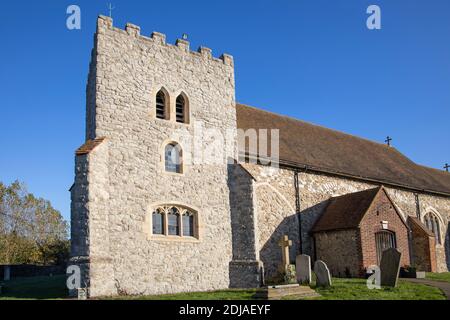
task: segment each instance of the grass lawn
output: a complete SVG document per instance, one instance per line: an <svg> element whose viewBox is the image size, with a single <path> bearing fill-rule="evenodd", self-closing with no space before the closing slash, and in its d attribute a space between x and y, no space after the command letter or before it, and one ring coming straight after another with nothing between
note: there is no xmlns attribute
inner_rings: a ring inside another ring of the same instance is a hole
<svg viewBox="0 0 450 320"><path fill-rule="evenodd" d="M0 294L0 300L27 299L61 299L67 297L66 280L66 275L58 275L50 277L47 276L39 277L19 278L4 282L2 282L2 294Z"/></svg>
<svg viewBox="0 0 450 320"><path fill-rule="evenodd" d="M314 299L323 300L446 300L445 296L439 289L425 285L408 282L400 280L397 288L368 289L366 283L366 279L344 279L334 278L332 287L327 289L321 288L316 289L322 296ZM224 290L222 291L174 294L164 295L138 296L130 296L112 297L108 299L126 299L149 300L243 300L254 299L255 290ZM285 300L295 300L299 297L293 296L284 297Z"/></svg>
<svg viewBox="0 0 450 320"><path fill-rule="evenodd" d="M426 279L434 280L439 281L441 281L450 282L450 272L437 273L433 273L427 272L426 275Z"/></svg>
<svg viewBox="0 0 450 320"><path fill-rule="evenodd" d="M223 290L208 292L194 292L188 293L166 294L160 295L138 296L126 296L108 297L104 299L121 300L252 300L256 292L256 289L230 289L228 290Z"/></svg>
<svg viewBox="0 0 450 320"><path fill-rule="evenodd" d="M315 299L326 300L445 300L446 298L440 289L420 284L407 282L400 280L398 284L397 288L382 287L381 289L369 289L367 288L365 279L349 279L333 278L333 286L329 288L317 288L317 292L322 296Z"/></svg>
<svg viewBox="0 0 450 320"><path fill-rule="evenodd" d="M443 300L446 298L439 289L425 285L403 281L400 280L398 288L384 288L379 290L375 289L370 290L367 288L365 279L344 279L334 278L332 288L317 288L317 290L322 296L315 299L325 300L435 300ZM67 291L65 285L65 275L60 276L24 278L14 279L3 284L3 292L0 296L0 300L5 299L63 299L67 297ZM257 289L243 290L231 289L211 292L201 292L143 296L125 296L105 298L106 299L139 300L249 300L253 299ZM291 300L298 298L294 296L284 298Z"/></svg>

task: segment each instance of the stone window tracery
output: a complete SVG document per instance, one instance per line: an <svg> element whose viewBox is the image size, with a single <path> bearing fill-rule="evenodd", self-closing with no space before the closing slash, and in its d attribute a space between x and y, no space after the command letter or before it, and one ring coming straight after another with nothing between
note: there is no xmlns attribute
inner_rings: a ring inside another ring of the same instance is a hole
<svg viewBox="0 0 450 320"><path fill-rule="evenodd" d="M152 215L152 230L153 234L164 234L165 225L164 212L162 209L159 208L155 210Z"/></svg>
<svg viewBox="0 0 450 320"><path fill-rule="evenodd" d="M441 244L441 238L440 225L438 217L433 213L432 212L428 212L425 216L424 218L426 227L432 232L433 232L435 236L436 244Z"/></svg>
<svg viewBox="0 0 450 320"><path fill-rule="evenodd" d="M198 233L197 212L189 208L177 205L166 205L162 206L159 206L153 210L152 219L152 226L151 230L153 235L174 236L193 238L198 238Z"/></svg>

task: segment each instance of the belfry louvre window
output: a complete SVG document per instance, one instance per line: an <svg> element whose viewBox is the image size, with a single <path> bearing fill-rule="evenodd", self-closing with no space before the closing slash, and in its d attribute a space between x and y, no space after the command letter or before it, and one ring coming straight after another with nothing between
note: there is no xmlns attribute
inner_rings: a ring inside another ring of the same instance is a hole
<svg viewBox="0 0 450 320"><path fill-rule="evenodd" d="M167 103L167 99L165 93L161 90L157 93L156 98L156 117L159 119L166 119L167 117Z"/></svg>
<svg viewBox="0 0 450 320"><path fill-rule="evenodd" d="M428 229L432 232L433 232L435 236L436 244L441 244L441 237L439 220L436 215L430 212L425 215L425 224Z"/></svg>
<svg viewBox="0 0 450 320"><path fill-rule="evenodd" d="M185 100L183 96L184 95L179 95L176 100L176 122L183 123L184 123L186 119L185 114L186 111Z"/></svg>
<svg viewBox="0 0 450 320"><path fill-rule="evenodd" d="M390 231L384 230L383 231L377 232L375 235L378 264L380 264L383 251L390 248L396 248L396 240L395 233Z"/></svg>
<svg viewBox="0 0 450 320"><path fill-rule="evenodd" d="M164 205L156 207L152 214L152 221L151 219L152 226L151 230L153 235L173 236L191 238L198 238L198 225L197 223L198 215L195 210L185 207L177 205Z"/></svg>

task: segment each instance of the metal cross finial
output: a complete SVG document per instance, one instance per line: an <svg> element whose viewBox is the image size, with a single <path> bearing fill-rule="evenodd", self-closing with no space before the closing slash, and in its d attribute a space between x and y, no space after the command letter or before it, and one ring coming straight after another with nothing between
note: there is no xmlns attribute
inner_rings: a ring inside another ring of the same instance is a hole
<svg viewBox="0 0 450 320"><path fill-rule="evenodd" d="M115 8L110 2L108 6L109 12L109 17L112 18L112 10L116 9Z"/></svg>
<svg viewBox="0 0 450 320"><path fill-rule="evenodd" d="M386 142L389 147L391 144L390 142L392 141L392 138L389 136L388 135L385 141Z"/></svg>
<svg viewBox="0 0 450 320"><path fill-rule="evenodd" d="M444 169L448 172L449 172L450 166L447 162L444 166Z"/></svg>
<svg viewBox="0 0 450 320"><path fill-rule="evenodd" d="M185 33L183 33L182 38L184 40L188 40L188 35Z"/></svg>

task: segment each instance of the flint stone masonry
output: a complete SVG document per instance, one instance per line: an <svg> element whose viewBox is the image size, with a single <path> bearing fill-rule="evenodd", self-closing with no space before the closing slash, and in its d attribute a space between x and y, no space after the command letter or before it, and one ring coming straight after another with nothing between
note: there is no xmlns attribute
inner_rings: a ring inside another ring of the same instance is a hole
<svg viewBox="0 0 450 320"><path fill-rule="evenodd" d="M231 132L231 142L224 155L224 159L236 157L236 125L233 64L231 56L224 55L222 60L189 50L186 41L178 41L176 46L166 44L164 35L156 33L150 38L142 36L138 27L128 24L125 31L114 27L110 18L99 16L87 88L87 138L108 137L103 143L87 155L77 156L75 185L72 189L72 261L86 261L80 264L86 277L83 281L88 285L90 297L121 294L154 294L175 292L223 289L230 286L229 264L232 260L230 206L227 163L213 164L185 165L183 175L164 174L160 153L165 142L178 136L192 137L194 120L207 128L213 127L226 137ZM194 242L172 241L165 239L148 239L144 226L145 217L155 203L182 204L199 210L199 240ZM176 98L182 91L189 99L191 125L176 123L174 113L168 121L155 119L154 96L163 87L169 94L170 106L173 111Z"/></svg>
<svg viewBox="0 0 450 320"><path fill-rule="evenodd" d="M276 273L276 266L272 265L282 258L275 240L283 234L288 234L293 243L291 250L291 255L295 256L300 253L299 220L295 210L294 171L287 168L281 168L277 169L249 163L240 163L251 176L255 190L254 205L257 209L256 214L258 224L257 235L260 258L264 265L267 278ZM299 193L301 201L300 213L301 217L302 243L303 253L312 256L317 255L318 260L324 258L320 255L325 252L326 248L314 248L314 242L310 230L324 210L329 198L377 187L379 185L340 177L310 172L303 172L299 171ZM450 247L448 232L450 209L450 199L442 196L419 193L422 221L426 212L432 209L439 214L442 220L441 228L442 236L446 235L445 245L436 245L437 272L447 272L450 265L450 253L446 255L445 250ZM345 267L348 266L354 275L360 274L358 261L362 255L361 251L348 252L348 244L359 237L356 231L343 231L349 234L345 237L336 237L331 231L327 236L341 242L339 254L333 254L334 264L343 267L339 270L334 271L336 276L345 274ZM404 219L417 214L414 192L385 186L386 191ZM379 221L375 226L379 227ZM371 252L370 256L374 257Z"/></svg>
<svg viewBox="0 0 450 320"><path fill-rule="evenodd" d="M138 26L128 23L124 30L114 27L112 18L100 16L97 22L86 90L86 141L100 141L88 152L75 156L75 181L71 191L71 263L80 267L83 286L91 297L124 294L155 294L222 289L230 287L257 287L263 285L266 278L276 277L282 257L278 241L285 234L293 243L289 250L289 262L302 252L316 258L324 248L315 247L310 231L331 197L377 187L374 183L304 170L298 172L300 213L296 209L296 191L294 185L294 170L284 167L277 169L265 166L245 163L238 157L234 67L233 57L226 53L215 59L211 49L203 47L191 52L189 42L181 39L169 45L164 34L156 32L147 37ZM404 218L420 215L420 220L429 210L439 213L443 243L436 246L436 272L448 271L450 260L448 228L450 209L450 198L419 191L417 207L414 191L386 186L388 193ZM149 218L155 205L171 204L193 208L198 214L198 238L187 241L176 237L157 237L150 235ZM189 152L183 152L183 174L164 173L163 150L166 143L177 141L184 151L189 151L193 140L206 141L202 149L213 146L205 130L197 131L198 127L215 130L228 139L220 145L224 161L211 163L189 159ZM155 95L161 89L167 93L170 113L167 120L156 119ZM176 98L181 94L187 98L189 123L175 122ZM335 254L335 265L344 265L360 258L362 253ZM348 241L340 237L337 241Z"/></svg>

